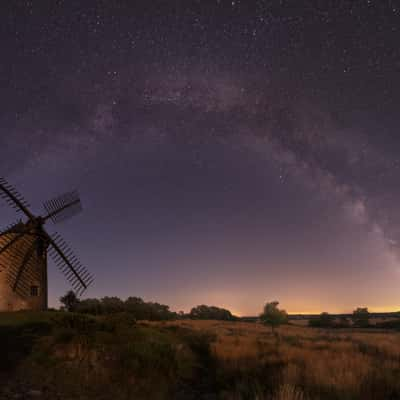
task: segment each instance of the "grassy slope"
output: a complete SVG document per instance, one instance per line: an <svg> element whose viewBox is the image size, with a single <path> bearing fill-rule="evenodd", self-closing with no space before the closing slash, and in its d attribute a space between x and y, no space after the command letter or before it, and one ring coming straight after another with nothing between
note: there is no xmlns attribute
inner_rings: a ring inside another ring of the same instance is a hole
<svg viewBox="0 0 400 400"><path fill-rule="evenodd" d="M41 391L43 398L54 399L61 394L61 398L114 399L141 398L145 399L194 398L201 392L215 391L215 383L209 373L213 369L208 334L198 333L183 328L136 325L129 315L117 315L95 318L74 314L51 312L53 313L26 313L0 314L0 351L2 355L0 363L0 399L23 394L33 389Z"/></svg>
<svg viewBox="0 0 400 400"><path fill-rule="evenodd" d="M272 335L269 329L258 324L238 322L187 321L133 324L128 315L116 315L104 318L86 318L79 315L51 312L47 313L26 313L0 314L0 354L2 354L0 376L0 398L11 398L16 394L36 388L42 392L42 398L81 399L254 399L295 400L318 399L400 399L400 333L386 332L340 330L328 331L295 326L282 326L276 336Z"/></svg>

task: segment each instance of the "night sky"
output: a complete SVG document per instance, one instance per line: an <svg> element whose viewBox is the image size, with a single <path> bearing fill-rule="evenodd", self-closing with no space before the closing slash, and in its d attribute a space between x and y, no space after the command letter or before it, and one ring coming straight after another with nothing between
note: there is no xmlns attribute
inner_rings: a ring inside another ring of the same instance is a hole
<svg viewBox="0 0 400 400"><path fill-rule="evenodd" d="M23 1L3 1L0 7L0 173L16 186L40 214L42 201L72 189L79 189L85 211L60 226L48 226L49 232L59 231L97 279L85 296L136 296L169 304L173 310L187 310L198 304L219 305L241 315L260 313L264 301L277 299L289 312L347 312L361 305L375 311L400 309L400 112L400 2L387 0L338 1L166 1L81 1L75 0ZM50 263L50 304L55 306L68 287L61 273ZM3 204L0 209L1 226L13 221L16 216Z"/></svg>

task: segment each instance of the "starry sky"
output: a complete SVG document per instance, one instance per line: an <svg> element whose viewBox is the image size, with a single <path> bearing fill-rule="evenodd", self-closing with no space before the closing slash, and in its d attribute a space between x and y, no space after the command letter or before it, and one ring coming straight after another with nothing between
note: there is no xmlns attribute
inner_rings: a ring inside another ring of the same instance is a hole
<svg viewBox="0 0 400 400"><path fill-rule="evenodd" d="M85 296L92 297L133 295L165 303L178 312L202 303L223 306L240 315L257 314L265 301L277 299L288 312L347 312L364 305L375 311L400 310L400 155L400 3L393 0L284 1L166 0L139 1L17 0L0 4L0 174L13 183L28 199L36 213L41 213L41 202L72 189L79 189L85 211L58 227L49 225L49 232L60 232L97 279ZM58 306L58 297L69 288L61 273L50 263L50 305ZM0 206L0 221L3 226L16 219L12 212Z"/></svg>

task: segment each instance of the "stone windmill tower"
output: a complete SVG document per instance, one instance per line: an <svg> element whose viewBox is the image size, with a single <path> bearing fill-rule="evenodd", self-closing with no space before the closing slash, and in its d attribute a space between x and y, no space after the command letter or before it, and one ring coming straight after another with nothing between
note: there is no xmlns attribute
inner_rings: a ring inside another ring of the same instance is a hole
<svg viewBox="0 0 400 400"><path fill-rule="evenodd" d="M20 194L4 179L0 178L0 196L11 206L26 217L26 221L21 220L0 232L0 311L13 311L26 309L33 310L45 310L47 306L47 298L48 288L47 275L48 253L52 257L79 297L93 281L91 274L83 267L62 238L58 234L50 235L45 231L44 226L48 220L58 223L75 214L81 210L81 203L77 192L68 193L57 198L43 203L46 212L45 216L36 217L29 210L29 206Z"/></svg>

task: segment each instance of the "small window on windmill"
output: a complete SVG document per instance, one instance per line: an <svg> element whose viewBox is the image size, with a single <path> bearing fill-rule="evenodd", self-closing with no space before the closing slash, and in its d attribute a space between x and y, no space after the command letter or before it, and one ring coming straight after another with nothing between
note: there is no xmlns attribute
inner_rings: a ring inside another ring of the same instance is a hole
<svg viewBox="0 0 400 400"><path fill-rule="evenodd" d="M39 294L39 287L37 286L31 286L30 291L31 296L33 297L37 297Z"/></svg>

